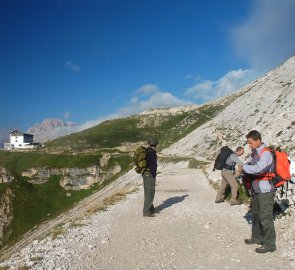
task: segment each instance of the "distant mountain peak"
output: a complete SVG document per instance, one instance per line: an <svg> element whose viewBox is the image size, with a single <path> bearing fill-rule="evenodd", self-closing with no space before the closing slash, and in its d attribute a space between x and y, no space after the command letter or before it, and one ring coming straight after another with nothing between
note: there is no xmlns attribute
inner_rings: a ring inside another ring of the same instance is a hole
<svg viewBox="0 0 295 270"><path fill-rule="evenodd" d="M78 125L77 123L61 120L63 119L50 118L46 118L48 119L44 119L41 123L38 123L28 129L27 132L34 135L34 141L37 142L46 142L46 141L54 139L60 136L59 131L62 129L66 128L70 128Z"/></svg>

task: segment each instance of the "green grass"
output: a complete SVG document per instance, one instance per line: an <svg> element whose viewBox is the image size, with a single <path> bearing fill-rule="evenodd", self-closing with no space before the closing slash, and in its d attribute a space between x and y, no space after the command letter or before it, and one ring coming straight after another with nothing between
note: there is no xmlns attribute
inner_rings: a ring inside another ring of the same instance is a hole
<svg viewBox="0 0 295 270"><path fill-rule="evenodd" d="M130 155L124 154L126 155L114 156L111 157L108 163L108 168L112 168L115 164L119 164L120 165L123 172L125 172L130 169L132 168L132 157Z"/></svg>
<svg viewBox="0 0 295 270"><path fill-rule="evenodd" d="M203 165L204 166L208 165L208 163L201 161L191 158L189 162L189 168L196 169L201 169Z"/></svg>
<svg viewBox="0 0 295 270"><path fill-rule="evenodd" d="M51 176L47 182L43 184L35 185L28 182L23 178L19 178L18 181L14 182L11 186L14 196L12 207L13 209L13 219L6 231L12 231L12 234L7 234L10 236L4 238L4 244L13 242L26 232L43 221L56 216L72 207L74 203L79 201L92 193L94 188L88 190L74 191L67 191L62 188L59 183L60 177L56 176ZM66 193L71 193L71 196L66 196Z"/></svg>
<svg viewBox="0 0 295 270"><path fill-rule="evenodd" d="M119 145L124 142L131 142L136 139L140 139L141 135L139 131L136 126L139 120L133 117L128 117L126 118L110 120L104 122L92 128L54 140L46 144L46 149L53 149L58 148L61 146L66 146L67 150L69 148L76 151L85 150L85 149L94 148L100 149L101 148L112 148Z"/></svg>
<svg viewBox="0 0 295 270"><path fill-rule="evenodd" d="M0 154L0 166L6 165L12 171L16 172L16 180L9 184L0 184L0 195L4 193L8 187L11 189L14 195L12 203L13 215L13 219L10 225L5 229L4 234L6 236L3 240L3 246L16 242L23 234L42 222L52 218L70 209L79 201L104 187L114 181L132 167L132 162L131 157L125 154L115 157L112 156L107 167L109 169L116 164L121 165L121 172L102 182L94 184L90 189L77 191L67 191L59 185L60 176L51 176L45 184L33 184L28 182L25 177L21 177L19 174L20 171L29 167L49 165L53 167L87 166L92 165L93 163L97 164L98 157L93 155L87 156L76 156L54 155L35 153L9 153L5 152ZM68 192L72 196L65 196ZM15 163L16 168L12 167Z"/></svg>
<svg viewBox="0 0 295 270"><path fill-rule="evenodd" d="M246 204L250 202L250 198L251 198L248 192L245 188L244 186L239 184L238 191L238 195L237 199L239 203L244 204ZM231 197L231 193L230 186L228 186L225 193L225 199L228 201L230 201Z"/></svg>
<svg viewBox="0 0 295 270"><path fill-rule="evenodd" d="M0 197L5 193L9 186L9 184L5 184L7 183L3 184L0 184Z"/></svg>
<svg viewBox="0 0 295 270"><path fill-rule="evenodd" d="M36 167L46 167L57 168L74 167L85 168L92 165L99 164L100 155L64 155L41 153L36 153L32 152L28 153L8 152L0 151L0 166L5 167L12 175L18 174L22 171L29 168Z"/></svg>
<svg viewBox="0 0 295 270"><path fill-rule="evenodd" d="M59 151L77 152L90 151L101 153L101 149L111 149L108 151L116 151L112 148L118 147L127 143L138 143L143 141L147 141L150 137L157 137L160 143L158 149L160 150L165 148L187 135L192 131L205 123L225 108L225 105L216 104L214 105L205 105L195 110L180 113L175 115L161 116L161 122L155 126L152 121L144 125L140 125L146 116L134 116L118 119L109 120L89 129L57 139L47 143L46 144L45 150L50 152Z"/></svg>
<svg viewBox="0 0 295 270"><path fill-rule="evenodd" d="M52 233L52 238L53 240L57 238L61 235L62 235L66 234L68 230L63 226L65 224L60 224L58 225L54 228L54 229Z"/></svg>

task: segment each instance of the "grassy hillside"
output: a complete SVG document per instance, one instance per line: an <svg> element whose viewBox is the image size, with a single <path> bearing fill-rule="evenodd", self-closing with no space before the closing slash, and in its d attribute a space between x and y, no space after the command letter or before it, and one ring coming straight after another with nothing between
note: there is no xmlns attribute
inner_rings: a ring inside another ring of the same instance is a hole
<svg viewBox="0 0 295 270"><path fill-rule="evenodd" d="M12 213L13 219L9 227L5 228L4 235L3 244L6 245L17 240L27 231L31 229L35 226L48 219L52 218L69 209L76 203L82 199L101 189L131 168L131 157L127 155L112 156L109 161L106 170L110 169L115 164L119 164L122 169L120 173L102 182L94 184L90 189L77 191L69 190L67 191L59 185L60 176L51 176L46 183L40 184L31 184L26 178L21 176L20 172L26 169L34 167L49 167L56 168L77 167L82 168L94 165L98 165L101 155L57 155L42 153L28 153L6 152L0 151L0 166L6 168L9 173L15 176L15 181L4 184L0 184L0 195L1 197L8 188L13 192L12 205Z"/></svg>
<svg viewBox="0 0 295 270"><path fill-rule="evenodd" d="M159 148L160 150L172 144L206 122L224 108L224 104L214 104L212 105L205 105L197 109L185 112L180 112L174 115L152 115L148 116L144 115L140 115L106 121L92 128L51 141L47 143L45 149L50 152L56 151L61 152L77 152L90 151L94 152L102 149L111 149L130 143L146 142L149 138L154 136L158 138L160 142Z"/></svg>
<svg viewBox="0 0 295 270"><path fill-rule="evenodd" d="M12 206L13 208L13 217L12 224L5 230L9 232L4 239L4 244L9 243L16 240L24 233L46 219L54 217L71 207L75 203L92 193L93 189L77 191L66 191L59 185L59 176L52 176L46 183L38 185L31 184L23 178L18 178L17 182L13 183L10 187L14 195ZM70 195L72 196L67 196L66 194Z"/></svg>
<svg viewBox="0 0 295 270"><path fill-rule="evenodd" d="M12 174L17 175L22 171L29 168L36 167L49 167L54 168L75 167L84 168L92 165L99 164L99 159L102 155L67 155L63 154L55 155L54 154L27 152L29 153L13 152L8 152L0 151L0 166L5 168Z"/></svg>

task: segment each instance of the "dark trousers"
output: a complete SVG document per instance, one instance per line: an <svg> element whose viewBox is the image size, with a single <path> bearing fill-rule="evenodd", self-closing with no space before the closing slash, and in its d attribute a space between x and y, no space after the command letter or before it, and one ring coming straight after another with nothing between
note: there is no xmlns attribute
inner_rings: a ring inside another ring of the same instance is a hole
<svg viewBox="0 0 295 270"><path fill-rule="evenodd" d="M143 213L146 214L151 212L152 209L153 211L153 203L155 192L155 186L156 180L149 172L145 172L143 175L144 193L144 202Z"/></svg>
<svg viewBox="0 0 295 270"><path fill-rule="evenodd" d="M275 247L276 245L276 237L273 216L273 211L275 192L270 192L268 193L255 193L252 199L252 208L251 208L253 220L252 225L252 239L257 242L261 242L264 246Z"/></svg>

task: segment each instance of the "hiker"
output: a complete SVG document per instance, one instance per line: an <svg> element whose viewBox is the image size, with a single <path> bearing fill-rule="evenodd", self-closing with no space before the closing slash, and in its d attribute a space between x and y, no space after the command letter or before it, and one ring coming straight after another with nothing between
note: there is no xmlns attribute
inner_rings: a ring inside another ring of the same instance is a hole
<svg viewBox="0 0 295 270"><path fill-rule="evenodd" d="M224 199L226 189L229 184L231 188L231 199L230 204L231 206L238 205L239 203L237 199L238 189L238 183L236 178L241 172L243 163L238 157L243 155L245 149L241 146L239 146L234 153L231 149L231 153L229 156L226 160L224 165L221 171L222 180L221 181L221 185L218 191L216 196L215 203L219 203L224 202L225 198ZM238 166L238 172L235 171L236 163Z"/></svg>
<svg viewBox="0 0 295 270"><path fill-rule="evenodd" d="M273 216L273 210L275 193L276 189L269 176L274 171L275 165L273 157L270 151L265 150L266 146L262 141L261 134L256 130L251 130L246 136L248 144L252 151L252 153L247 164L243 165L243 172L251 176L253 193L251 210L253 219L252 224L252 234L250 239L245 239L246 244L260 244L262 245L254 250L258 253L264 253L276 251L276 237Z"/></svg>
<svg viewBox="0 0 295 270"><path fill-rule="evenodd" d="M156 148L158 144L158 140L155 138L153 138L148 141L148 146L146 150L146 167L142 175L143 176L144 192L144 199L143 216L148 217L153 217L154 215L155 209L153 203L155 191L155 187L157 170L157 157Z"/></svg>

